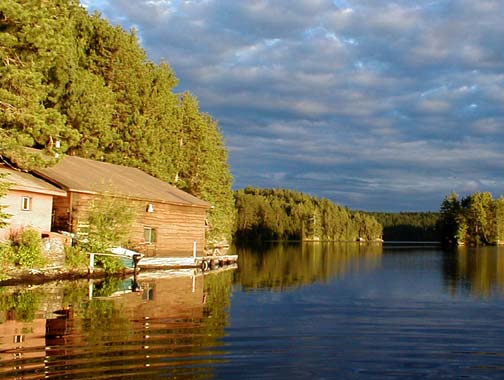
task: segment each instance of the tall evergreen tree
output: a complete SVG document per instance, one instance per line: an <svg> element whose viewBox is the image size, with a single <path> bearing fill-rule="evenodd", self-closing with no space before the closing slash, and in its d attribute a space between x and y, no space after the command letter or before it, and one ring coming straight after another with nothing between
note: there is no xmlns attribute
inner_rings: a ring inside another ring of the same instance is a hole
<svg viewBox="0 0 504 380"><path fill-rule="evenodd" d="M503 244L504 242L504 197L500 196L496 201L495 199L495 233L496 239L495 239L497 244Z"/></svg>
<svg viewBox="0 0 504 380"><path fill-rule="evenodd" d="M457 218L459 218L461 207L458 194L452 193L445 197L441 205L440 212L440 217L438 223L438 228L446 244L447 243L455 243L460 238L460 234L458 232L458 227Z"/></svg>
<svg viewBox="0 0 504 380"><path fill-rule="evenodd" d="M22 0L16 2L9 0L0 0L0 47L0 61L0 123L3 133L0 149L4 152L22 146L32 146L45 147L54 137L65 134L65 117L53 108L46 106L51 100L51 86L47 82L54 73L59 57L64 52L66 44L65 38L67 29L64 16L59 18L63 10L59 1L43 4L39 1Z"/></svg>

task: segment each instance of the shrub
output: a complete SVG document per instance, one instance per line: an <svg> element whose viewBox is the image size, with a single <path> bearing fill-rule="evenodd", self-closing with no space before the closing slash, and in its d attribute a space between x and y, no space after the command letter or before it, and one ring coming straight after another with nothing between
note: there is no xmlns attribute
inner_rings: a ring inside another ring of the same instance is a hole
<svg viewBox="0 0 504 380"><path fill-rule="evenodd" d="M121 259L119 258L107 256L102 256L96 255L95 258L95 264L98 266L102 267L106 273L111 273L120 272L125 267Z"/></svg>
<svg viewBox="0 0 504 380"><path fill-rule="evenodd" d="M109 248L116 246L124 246L128 244L128 239L135 219L136 211L126 199L119 198L107 193L101 198L95 199L90 206L88 218L89 228L89 233L86 241L79 243L83 250L89 252L104 253ZM102 267L108 273L118 272L125 268L121 259L113 257L103 256L96 255L95 258L95 264Z"/></svg>
<svg viewBox="0 0 504 380"><path fill-rule="evenodd" d="M11 236L12 260L13 264L25 267L43 266L46 262L46 261L42 253L42 240L39 232L30 228L29 228L15 232Z"/></svg>
<svg viewBox="0 0 504 380"><path fill-rule="evenodd" d="M0 280L3 280L9 277L6 273L7 269L11 266L13 262L13 258L14 254L13 249L10 243L2 243L4 242L0 243Z"/></svg>
<svg viewBox="0 0 504 380"><path fill-rule="evenodd" d="M127 244L134 220L137 211L124 199L115 197L111 194L107 194L103 197L93 201L89 210L88 221L90 227L86 249L90 252L102 252L108 248L115 246Z"/></svg>
<svg viewBox="0 0 504 380"><path fill-rule="evenodd" d="M4 242L0 243L0 267L5 267L13 263L14 254L14 250L10 242Z"/></svg>
<svg viewBox="0 0 504 380"><path fill-rule="evenodd" d="M70 268L75 269L84 269L88 267L89 261L89 256L78 246L74 246L70 247L65 247L65 265Z"/></svg>

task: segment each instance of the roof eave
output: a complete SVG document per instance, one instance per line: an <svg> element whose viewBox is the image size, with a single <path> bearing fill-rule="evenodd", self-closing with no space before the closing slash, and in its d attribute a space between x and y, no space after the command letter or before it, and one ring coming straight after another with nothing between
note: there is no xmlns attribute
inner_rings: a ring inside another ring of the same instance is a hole
<svg viewBox="0 0 504 380"><path fill-rule="evenodd" d="M58 191L58 190L41 189L24 186L12 185L14 186L9 187L9 190L21 191L26 192L41 194L49 195L66 197L67 196L67 192L63 190Z"/></svg>

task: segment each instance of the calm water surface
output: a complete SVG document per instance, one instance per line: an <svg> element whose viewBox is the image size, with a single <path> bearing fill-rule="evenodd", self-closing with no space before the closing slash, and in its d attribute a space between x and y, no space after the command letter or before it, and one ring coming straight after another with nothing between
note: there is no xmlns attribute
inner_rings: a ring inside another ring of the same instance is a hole
<svg viewBox="0 0 504 380"><path fill-rule="evenodd" d="M30 287L0 288L0 378L13 379L393 379L504 379L504 248L464 249L446 253L435 246L406 245L308 244L303 245L280 245L251 249L237 249L240 258L238 268L203 275L192 270L178 273L142 274L134 279L109 279L103 282L64 282Z"/></svg>

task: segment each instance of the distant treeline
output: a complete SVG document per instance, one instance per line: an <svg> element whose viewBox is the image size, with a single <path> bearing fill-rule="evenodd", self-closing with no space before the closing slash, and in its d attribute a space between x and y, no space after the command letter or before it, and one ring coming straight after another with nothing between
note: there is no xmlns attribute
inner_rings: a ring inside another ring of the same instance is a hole
<svg viewBox="0 0 504 380"><path fill-rule="evenodd" d="M239 243L247 241L286 240L354 241L359 240L373 240L380 239L382 235L382 227L374 217L365 213L353 211L334 203L327 199L314 197L303 193L285 189L257 189L249 187L235 192L235 203L237 211L235 234L235 241Z"/></svg>
<svg viewBox="0 0 504 380"><path fill-rule="evenodd" d="M460 199L458 195L454 193L447 196L442 203L439 225L443 242L461 245L492 245L504 242L504 228L503 224L504 212L504 197L494 200L490 192L477 192Z"/></svg>
<svg viewBox="0 0 504 380"><path fill-rule="evenodd" d="M439 213L435 212L413 212L385 213L378 212L369 214L374 216L383 227L383 239L386 241L440 241L440 235L437 224L439 219Z"/></svg>

